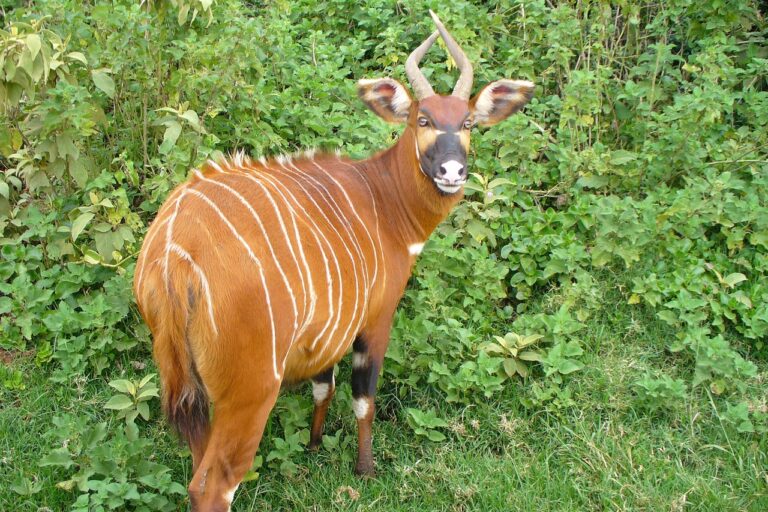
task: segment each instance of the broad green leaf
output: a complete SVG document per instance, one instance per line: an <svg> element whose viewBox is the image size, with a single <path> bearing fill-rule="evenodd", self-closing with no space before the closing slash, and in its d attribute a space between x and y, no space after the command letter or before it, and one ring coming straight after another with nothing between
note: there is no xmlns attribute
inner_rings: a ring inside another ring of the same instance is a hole
<svg viewBox="0 0 768 512"><path fill-rule="evenodd" d="M740 273L732 273L725 277L722 281L729 287L733 287L739 283L747 280L747 278L744 274Z"/></svg>
<svg viewBox="0 0 768 512"><path fill-rule="evenodd" d="M83 53L74 51L76 52L71 52L66 55L71 59L76 60L80 62L85 65L88 65L87 60Z"/></svg>
<svg viewBox="0 0 768 512"><path fill-rule="evenodd" d="M531 335L526 335L518 344L520 348L526 347L535 343L544 337L543 335L539 334L535 334Z"/></svg>
<svg viewBox="0 0 768 512"><path fill-rule="evenodd" d="M91 249L87 249L83 255L83 260L87 263L93 265L97 265L102 263L102 259L99 254Z"/></svg>
<svg viewBox="0 0 768 512"><path fill-rule="evenodd" d="M182 129L181 125L177 121L172 121L168 123L168 124L166 129L164 133L164 137L163 142L159 148L159 152L164 155L167 155L172 149L175 145L181 133Z"/></svg>
<svg viewBox="0 0 768 512"><path fill-rule="evenodd" d="M139 414L138 405L137 408L129 411L125 414L125 419L128 425L134 423Z"/></svg>
<svg viewBox="0 0 768 512"><path fill-rule="evenodd" d="M34 60L37 56L42 46L40 37L36 34L31 34L26 37L26 44L30 52L31 59Z"/></svg>
<svg viewBox="0 0 768 512"><path fill-rule="evenodd" d="M601 188L605 186L609 183L609 177L605 176L593 175L587 175L579 178L576 183L577 185L583 188Z"/></svg>
<svg viewBox="0 0 768 512"><path fill-rule="evenodd" d="M113 79L103 70L92 70L92 77L94 84L110 98L114 98L115 90L115 84Z"/></svg>
<svg viewBox="0 0 768 512"><path fill-rule="evenodd" d="M624 150L618 150L611 153L611 163L616 166L620 166L625 164L636 159L638 154Z"/></svg>
<svg viewBox="0 0 768 512"><path fill-rule="evenodd" d="M491 180L488 184L488 188L491 189L504 185L511 185L512 183L509 179L503 178L498 178Z"/></svg>
<svg viewBox="0 0 768 512"><path fill-rule="evenodd" d="M31 56L31 51L27 48L22 52L18 63L18 67L25 71L28 76L31 77L33 72L33 60Z"/></svg>
<svg viewBox="0 0 768 512"><path fill-rule="evenodd" d="M558 365L558 371L562 374L566 375L580 370L585 366L581 363L571 359L567 359L563 361Z"/></svg>
<svg viewBox="0 0 768 512"><path fill-rule="evenodd" d="M72 241L76 241L78 237L90 221L94 218L95 214L90 212L80 214L75 220L72 225L71 232L71 237Z"/></svg>
<svg viewBox="0 0 768 512"><path fill-rule="evenodd" d="M130 397L121 394L112 396L109 401L105 404L104 408L114 410L123 410L133 406L133 401Z"/></svg>
<svg viewBox="0 0 768 512"><path fill-rule="evenodd" d="M74 464L71 455L66 448L62 447L53 450L45 457L40 461L39 465L44 467L47 466L61 466L68 468Z"/></svg>
<svg viewBox="0 0 768 512"><path fill-rule="evenodd" d="M519 359L526 361L533 361L540 362L544 359L541 353L533 351L522 351L518 356Z"/></svg>
<svg viewBox="0 0 768 512"><path fill-rule="evenodd" d="M139 383L139 388L142 388L153 379L156 375L155 373L151 373L143 377Z"/></svg>
<svg viewBox="0 0 768 512"><path fill-rule="evenodd" d="M528 377L529 373L529 368L524 362L519 360L515 360L514 362L516 367L517 372L521 377L526 378Z"/></svg>
<svg viewBox="0 0 768 512"><path fill-rule="evenodd" d="M124 379L117 379L109 382L109 386L113 388L122 393L131 395L135 395L136 391L136 387L130 380Z"/></svg>
<svg viewBox="0 0 768 512"><path fill-rule="evenodd" d="M202 129L201 124L200 126L199 118L196 112L192 110L188 110L183 113L180 117L184 119L197 131L201 131Z"/></svg>
<svg viewBox="0 0 768 512"><path fill-rule="evenodd" d="M184 25L186 22L190 8L190 4L185 4L180 7L177 18L177 21L179 25Z"/></svg>
<svg viewBox="0 0 768 512"><path fill-rule="evenodd" d="M137 411L138 413L145 421L150 419L150 412L148 404L145 402L141 402L137 404Z"/></svg>
<svg viewBox="0 0 768 512"><path fill-rule="evenodd" d="M446 436L440 432L435 430L429 430L427 436L430 441L437 442L441 442L445 440Z"/></svg>
<svg viewBox="0 0 768 512"><path fill-rule="evenodd" d="M34 482L30 479L19 476L10 484L10 490L22 496L29 496L37 493L42 490L42 482L38 481Z"/></svg>
<svg viewBox="0 0 768 512"><path fill-rule="evenodd" d="M507 376L512 377L516 374L517 370L517 367L514 360L512 359L505 359L503 362L503 367L505 372Z"/></svg>
<svg viewBox="0 0 768 512"><path fill-rule="evenodd" d="M137 399L138 400L143 400L152 397L158 397L159 395L159 390L156 388L149 388L144 390L143 390L138 394Z"/></svg>

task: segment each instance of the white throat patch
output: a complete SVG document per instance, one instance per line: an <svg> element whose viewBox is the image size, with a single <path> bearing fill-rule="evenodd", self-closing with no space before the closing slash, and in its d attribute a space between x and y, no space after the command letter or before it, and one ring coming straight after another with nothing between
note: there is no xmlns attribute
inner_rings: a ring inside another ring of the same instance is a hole
<svg viewBox="0 0 768 512"><path fill-rule="evenodd" d="M415 243L408 246L408 251L410 255L414 255L414 256L418 255L422 252L424 244L425 243Z"/></svg>

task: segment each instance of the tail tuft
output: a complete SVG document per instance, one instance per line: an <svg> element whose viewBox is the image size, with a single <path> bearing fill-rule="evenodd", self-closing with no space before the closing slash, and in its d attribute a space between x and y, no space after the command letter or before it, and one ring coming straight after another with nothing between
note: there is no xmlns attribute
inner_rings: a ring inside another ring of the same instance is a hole
<svg viewBox="0 0 768 512"><path fill-rule="evenodd" d="M196 446L201 444L208 432L210 420L209 411L209 399L202 385L197 381L186 386L176 401L172 403L168 400L164 400L163 409L168 421L181 438L191 446ZM166 393L166 398L171 399L171 397Z"/></svg>

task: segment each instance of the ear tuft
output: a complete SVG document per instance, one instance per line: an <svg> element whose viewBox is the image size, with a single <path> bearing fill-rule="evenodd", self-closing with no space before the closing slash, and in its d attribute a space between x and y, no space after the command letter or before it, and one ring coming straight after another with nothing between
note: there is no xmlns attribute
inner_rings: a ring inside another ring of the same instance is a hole
<svg viewBox="0 0 768 512"><path fill-rule="evenodd" d="M388 122L395 123L401 123L406 121L412 101L408 92L402 84L395 80L388 78L380 79L362 79L357 82L358 95L368 108Z"/></svg>
<svg viewBox="0 0 768 512"><path fill-rule="evenodd" d="M505 119L525 106L532 98L535 86L532 82L525 80L512 80L502 79L486 85L471 101L475 122L484 126L491 126Z"/></svg>

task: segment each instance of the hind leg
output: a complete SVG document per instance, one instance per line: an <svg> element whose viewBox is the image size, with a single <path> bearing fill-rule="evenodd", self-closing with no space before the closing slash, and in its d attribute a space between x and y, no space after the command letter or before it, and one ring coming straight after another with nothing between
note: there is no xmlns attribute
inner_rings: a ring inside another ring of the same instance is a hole
<svg viewBox="0 0 768 512"><path fill-rule="evenodd" d="M312 383L314 406L310 441L308 449L313 451L317 450L322 440L323 427L328 409L335 392L334 367L332 367L312 378Z"/></svg>
<svg viewBox="0 0 768 512"><path fill-rule="evenodd" d="M265 427L266 422L279 393L279 381L260 390L255 390L247 395L241 393L233 396L224 396L215 403L214 417L204 454L197 467L189 486L189 493L193 512L225 512L229 510L234 494L242 479L251 466Z"/></svg>

